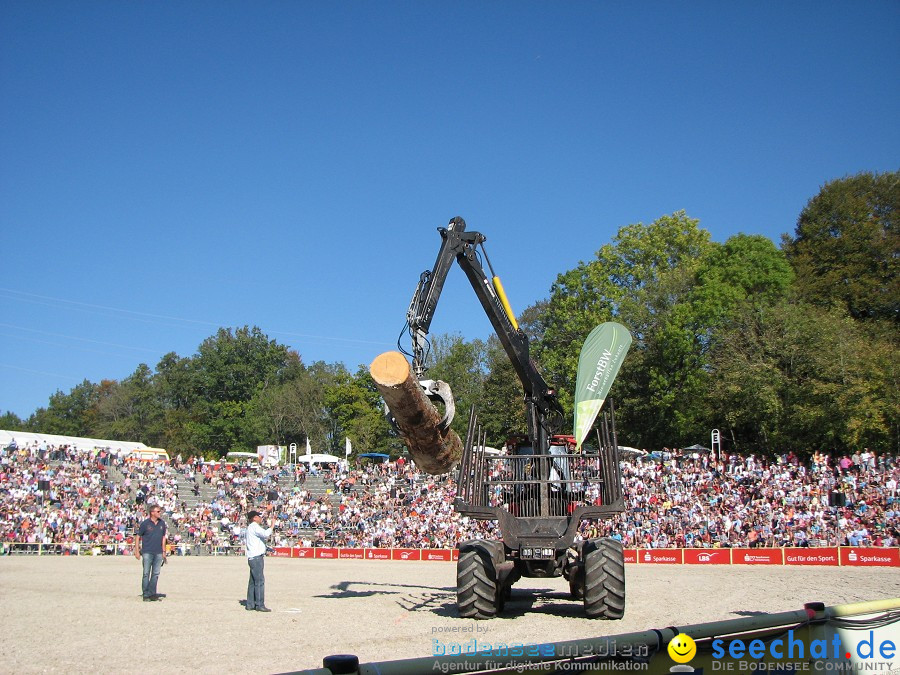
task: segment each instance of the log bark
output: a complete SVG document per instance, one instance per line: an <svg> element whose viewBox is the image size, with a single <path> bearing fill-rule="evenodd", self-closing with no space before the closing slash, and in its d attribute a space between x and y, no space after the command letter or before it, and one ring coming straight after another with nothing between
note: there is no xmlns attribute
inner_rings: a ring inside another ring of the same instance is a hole
<svg viewBox="0 0 900 675"><path fill-rule="evenodd" d="M377 388L388 407L416 465L421 470L430 474L447 473L460 458L462 453L462 443L458 435L450 429L441 430L439 425L442 415L430 401L413 375L405 356L397 351L381 353L370 365L370 372Z"/></svg>

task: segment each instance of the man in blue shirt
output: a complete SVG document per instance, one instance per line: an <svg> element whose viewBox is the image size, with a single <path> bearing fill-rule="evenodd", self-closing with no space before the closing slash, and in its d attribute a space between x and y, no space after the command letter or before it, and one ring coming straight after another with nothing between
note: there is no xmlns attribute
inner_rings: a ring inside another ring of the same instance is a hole
<svg viewBox="0 0 900 675"><path fill-rule="evenodd" d="M250 571L245 609L251 611L270 612L271 610L265 606L265 598L264 559L266 551L266 545L265 540L271 536L273 528L264 529L261 524L261 514L252 509L247 515L249 523L245 534L245 551Z"/></svg>
<svg viewBox="0 0 900 675"><path fill-rule="evenodd" d="M150 516L141 523L135 538L134 554L137 560L141 560L143 565L142 594L144 601L157 601L163 596L157 593L157 583L161 567L164 563L166 558L167 530L166 523L161 518L161 507L157 504L151 504L150 509Z"/></svg>

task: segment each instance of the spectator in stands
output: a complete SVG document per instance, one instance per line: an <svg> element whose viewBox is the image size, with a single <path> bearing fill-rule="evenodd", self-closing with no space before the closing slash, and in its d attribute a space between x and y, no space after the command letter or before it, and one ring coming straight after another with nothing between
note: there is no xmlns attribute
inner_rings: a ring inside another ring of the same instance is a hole
<svg viewBox="0 0 900 675"><path fill-rule="evenodd" d="M134 504L138 489L147 504L159 505L169 525L168 540L177 542L179 536L193 552L225 552L242 542L233 527L270 492L275 492L280 515L273 524L272 538L284 547L306 542L332 546L452 547L465 538L494 537L495 523L464 518L454 512L455 484L451 477L420 474L411 463L394 462L324 473L302 485L266 471L235 471L194 458L168 465L133 461L67 446L48 447L43 460L37 443L33 448L0 449L0 537L13 551L40 547L44 550L124 552L130 536L144 517L143 507ZM668 449L651 460L622 462L626 511L611 521L587 522L581 528L582 537L619 536L626 547L696 547L854 544L896 546L900 529L899 468L896 456L862 452L858 470L846 456L846 470L826 453L815 453L807 465L791 454L776 458L728 456L720 461L705 454L697 456ZM829 506L829 494L845 495L846 505ZM204 486L192 491L193 483L203 477Z"/></svg>

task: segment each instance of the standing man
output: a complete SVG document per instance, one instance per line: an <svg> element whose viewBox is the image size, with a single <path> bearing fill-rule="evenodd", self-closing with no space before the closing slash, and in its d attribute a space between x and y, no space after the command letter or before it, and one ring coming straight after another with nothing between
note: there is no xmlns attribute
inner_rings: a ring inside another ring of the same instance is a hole
<svg viewBox="0 0 900 675"><path fill-rule="evenodd" d="M270 612L271 610L265 606L265 598L264 559L266 551L265 540L271 536L273 530L271 526L267 529L263 528L261 524L262 520L261 515L258 511L252 510L248 514L248 525L245 536L245 550L250 570L250 576L248 585L245 609L251 611Z"/></svg>
<svg viewBox="0 0 900 675"><path fill-rule="evenodd" d="M160 518L161 508L158 504L151 504L150 509L150 516L141 523L135 538L134 552L136 559L141 560L143 565L142 594L144 602L159 600L162 596L157 593L157 583L161 567L165 563L166 557L167 533L166 523Z"/></svg>

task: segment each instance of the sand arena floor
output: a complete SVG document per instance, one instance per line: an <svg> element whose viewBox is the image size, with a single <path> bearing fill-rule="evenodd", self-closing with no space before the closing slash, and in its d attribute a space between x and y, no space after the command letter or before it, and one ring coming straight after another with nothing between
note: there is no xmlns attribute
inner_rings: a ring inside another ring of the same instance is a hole
<svg viewBox="0 0 900 675"><path fill-rule="evenodd" d="M627 615L617 623L584 619L580 603L569 600L567 583L561 579L523 579L516 585L503 617L477 622L457 617L455 606L455 563L266 559L267 601L273 613L246 612L238 602L245 596L249 568L242 557L174 557L162 570L158 591L169 596L159 603L143 603L140 596L141 563L131 557L0 557L0 597L2 636L0 643L0 672L67 672L270 673L320 667L323 655L353 653L366 662L431 655L435 640L465 642L473 637L494 642L534 644L736 618L753 613L800 609L805 602L818 601L831 604L900 597L900 571L894 568L627 565Z"/></svg>

